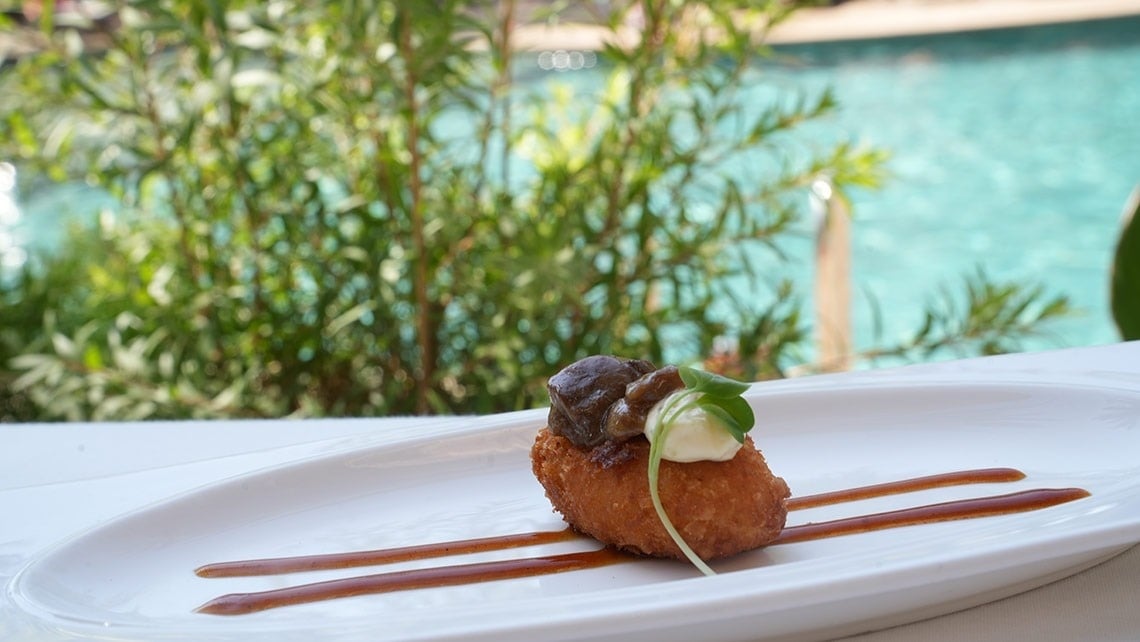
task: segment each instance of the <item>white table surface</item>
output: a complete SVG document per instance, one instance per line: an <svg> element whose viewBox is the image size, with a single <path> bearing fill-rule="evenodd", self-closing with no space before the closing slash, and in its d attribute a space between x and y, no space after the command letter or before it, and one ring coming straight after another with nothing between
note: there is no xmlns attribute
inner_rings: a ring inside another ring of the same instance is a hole
<svg viewBox="0 0 1140 642"><path fill-rule="evenodd" d="M378 431L413 430L441 419L435 417L339 420L0 425L0 584L8 585L10 579L41 550L63 539L146 504L217 481L283 463L365 446ZM1083 640L1140 641L1140 546L1082 573L1028 592L964 611L851 638L868 642L1032 639L1036 642ZM890 372L977 374L1001 373L1031 380L1048 380L1051 373L1112 377L1140 391L1140 341L1102 346L918 365ZM26 618L12 617L15 609L6 590L0 601L0 640L57 641L71 638L25 627ZM867 371L814 378L812 385L851 378L873 379L886 371ZM771 382L777 386L802 386L802 379Z"/></svg>

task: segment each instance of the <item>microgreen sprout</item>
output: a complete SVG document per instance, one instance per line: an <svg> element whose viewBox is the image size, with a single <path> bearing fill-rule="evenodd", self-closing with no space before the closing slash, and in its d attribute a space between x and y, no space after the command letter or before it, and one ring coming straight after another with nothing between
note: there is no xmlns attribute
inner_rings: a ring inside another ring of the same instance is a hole
<svg viewBox="0 0 1140 642"><path fill-rule="evenodd" d="M673 425L681 415L693 408L698 407L711 416L740 443L744 443L746 433L753 427L755 419L751 407L740 395L748 389L749 385L713 373L681 366L678 370L685 388L669 398L659 414L659 423L654 433L649 452L648 477L651 500L663 526L688 560L705 575L715 575L714 571L693 551L672 523L663 507L659 494L658 479L663 446Z"/></svg>

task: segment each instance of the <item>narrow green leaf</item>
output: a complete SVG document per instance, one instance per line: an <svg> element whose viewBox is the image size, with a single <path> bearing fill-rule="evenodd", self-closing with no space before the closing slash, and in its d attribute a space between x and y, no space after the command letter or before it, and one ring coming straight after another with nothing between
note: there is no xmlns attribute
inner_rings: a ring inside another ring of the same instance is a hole
<svg viewBox="0 0 1140 642"><path fill-rule="evenodd" d="M356 305L338 316L330 322L327 327L327 332L329 336L333 336L348 326L362 318L364 315L372 310L373 306L370 302Z"/></svg>
<svg viewBox="0 0 1140 642"><path fill-rule="evenodd" d="M76 344L68 337L60 333L54 333L51 338L54 350L60 356L66 358L74 358L78 356L78 352Z"/></svg>

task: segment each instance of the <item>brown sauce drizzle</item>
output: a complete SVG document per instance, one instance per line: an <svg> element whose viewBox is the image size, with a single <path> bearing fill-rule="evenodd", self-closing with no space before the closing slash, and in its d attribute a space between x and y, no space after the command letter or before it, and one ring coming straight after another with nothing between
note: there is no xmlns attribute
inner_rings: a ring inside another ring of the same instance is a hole
<svg viewBox="0 0 1140 642"><path fill-rule="evenodd" d="M1090 492L1077 488L1037 489L997 496L952 501L829 521L786 527L777 539L769 544L783 544L905 526L1006 514L1036 510L1069 502L1089 496Z"/></svg>
<svg viewBox="0 0 1140 642"><path fill-rule="evenodd" d="M1025 473L1011 468L988 468L982 469L959 471L921 477L793 498L787 501L788 510L796 510L891 495L949 486L988 483L1001 483L1019 481L1025 478Z"/></svg>
<svg viewBox="0 0 1140 642"><path fill-rule="evenodd" d="M591 551L409 570L338 579L266 591L223 595L200 606L196 612L220 615L244 614L278 607L343 597L527 577L600 567L630 559L627 555L608 549ZM772 545L790 543L912 525L1015 513L1041 509L1088 497L1090 492L1077 488L1028 490L1004 495L951 501L785 528ZM200 577L229 577L357 567L560 542L580 538L570 529L560 531L528 533L368 551L217 563L205 565L195 570ZM789 511L953 485L1019 481L1026 475L1011 468L993 468L948 473L789 499Z"/></svg>
<svg viewBox="0 0 1140 642"><path fill-rule="evenodd" d="M432 588L523 577L529 577L599 567L630 559L625 555L608 548L594 551L410 570L331 580L260 592L227 594L211 600L198 608L196 612L220 615L239 615L284 606L354 596L423 588Z"/></svg>
<svg viewBox="0 0 1140 642"><path fill-rule="evenodd" d="M567 529L560 531L535 532L518 534L367 551L262 559L208 564L198 568L195 572L199 577L233 577L281 574L295 572L349 568L428 559L445 556L467 554L552 543L577 539L581 536Z"/></svg>

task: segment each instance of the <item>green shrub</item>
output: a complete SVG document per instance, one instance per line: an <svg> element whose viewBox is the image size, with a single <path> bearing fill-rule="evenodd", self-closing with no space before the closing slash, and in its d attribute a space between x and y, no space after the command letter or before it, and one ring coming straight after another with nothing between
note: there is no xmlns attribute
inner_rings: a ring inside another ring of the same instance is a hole
<svg viewBox="0 0 1140 642"><path fill-rule="evenodd" d="M545 402L544 378L563 364L591 353L613 353L672 362L700 361L726 336L738 343L735 374L755 379L779 376L802 357L807 332L798 295L780 275L781 246L805 213L810 182L827 176L841 189L879 184L883 154L842 144L817 149L797 138L800 124L824 117L837 106L833 95L781 95L762 110L742 103L741 87L762 81L754 37L759 25L786 17L788 3L646 1L618 3L606 17L614 31L634 6L642 13L646 38L602 50L603 87L536 89L518 82L511 40L514 2L213 2L152 0L122 3L116 27L98 34L106 50L86 52L74 30L46 33L44 51L7 72L0 94L0 152L28 171L57 179L80 178L109 189L124 205L88 238L76 238L40 277L32 274L13 290L21 324L6 341L9 389L34 405L36 418L79 419L345 415L503 411ZM23 292L48 290L52 295L35 301Z"/></svg>

